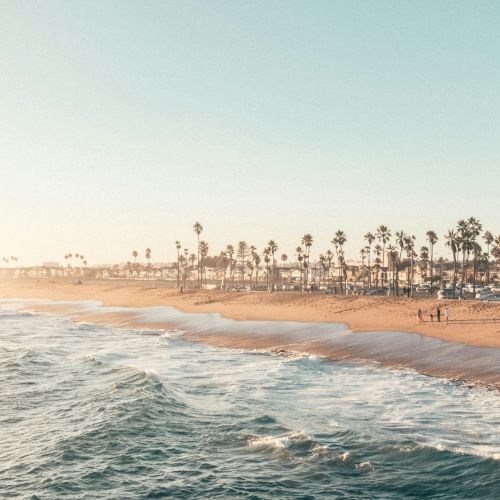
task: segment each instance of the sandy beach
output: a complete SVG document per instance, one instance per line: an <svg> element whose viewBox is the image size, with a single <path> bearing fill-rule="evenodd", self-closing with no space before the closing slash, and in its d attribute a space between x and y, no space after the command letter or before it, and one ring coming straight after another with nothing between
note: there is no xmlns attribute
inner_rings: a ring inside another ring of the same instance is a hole
<svg viewBox="0 0 500 500"><path fill-rule="evenodd" d="M0 281L0 298L48 299L65 301L72 300L96 300L107 306L140 307L167 305L175 307L184 312L217 312L226 317L238 320L268 320L345 323L353 332L413 332L447 341L477 346L500 347L500 304L474 301L447 301L450 308L450 322L446 324L443 314L441 323L429 321L429 313L435 313L438 302L435 298L414 299L383 297L349 296L338 297L292 293L270 293L258 292L252 293L197 290L185 290L181 295L178 290L118 285L107 283L78 285L40 280ZM422 309L426 321L422 323L417 322L416 312L418 308ZM65 312L64 307L56 306L58 312ZM90 321L100 321L100 318L85 318ZM119 317L114 317L113 322L119 321Z"/></svg>

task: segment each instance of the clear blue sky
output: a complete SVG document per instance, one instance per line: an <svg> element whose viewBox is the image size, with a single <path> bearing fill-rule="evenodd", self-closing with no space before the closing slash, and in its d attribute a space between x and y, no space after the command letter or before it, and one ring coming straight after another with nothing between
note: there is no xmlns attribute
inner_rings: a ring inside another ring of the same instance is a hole
<svg viewBox="0 0 500 500"><path fill-rule="evenodd" d="M91 263L128 260L133 249L152 248L154 261L174 258L176 239L194 251L193 222L201 221L212 253L243 239L260 248L272 237L289 256L305 231L313 234L315 254L326 249L336 229L347 231L349 257L358 257L363 234L383 223L415 234L420 247L427 229L435 229L440 236L460 218L476 215L493 233L500 233L500 1L147 1L0 1L0 166L2 175L0 256L18 255L23 263L59 259L67 252L83 252Z"/></svg>

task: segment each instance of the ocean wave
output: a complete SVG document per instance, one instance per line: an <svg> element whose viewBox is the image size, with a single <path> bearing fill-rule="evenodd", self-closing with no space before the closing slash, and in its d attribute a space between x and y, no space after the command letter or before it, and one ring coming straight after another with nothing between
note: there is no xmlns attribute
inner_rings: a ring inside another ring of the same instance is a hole
<svg viewBox="0 0 500 500"><path fill-rule="evenodd" d="M486 447L479 446L475 447L457 446L450 445L440 442L433 443L414 443L395 447L401 452L410 454L425 450L429 450L463 456L468 455L489 459L497 461L500 460L500 449L491 450Z"/></svg>

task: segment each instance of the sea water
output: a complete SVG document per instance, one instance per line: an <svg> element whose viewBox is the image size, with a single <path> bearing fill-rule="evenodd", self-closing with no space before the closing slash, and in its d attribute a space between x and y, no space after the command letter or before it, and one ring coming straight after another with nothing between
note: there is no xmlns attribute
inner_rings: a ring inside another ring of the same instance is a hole
<svg viewBox="0 0 500 500"><path fill-rule="evenodd" d="M183 322L183 330L123 329L77 322L56 314L35 314L22 311L23 302L0 301L0 497L5 498L277 498L500 498L500 393L402 370L391 370L370 365L327 361L311 356L279 356L264 352L249 352L217 348L187 341L184 336L190 321Z"/></svg>

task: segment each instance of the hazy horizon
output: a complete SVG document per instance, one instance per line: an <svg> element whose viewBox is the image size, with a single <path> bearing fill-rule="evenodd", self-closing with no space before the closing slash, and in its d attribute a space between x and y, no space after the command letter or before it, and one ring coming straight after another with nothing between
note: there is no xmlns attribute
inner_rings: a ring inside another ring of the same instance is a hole
<svg viewBox="0 0 500 500"><path fill-rule="evenodd" d="M175 240L194 253L196 238L191 228L196 220L203 224L211 255L243 239L261 250L271 238L290 259L303 234L311 232L315 241L312 252L315 256L333 246L329 243L339 228L347 232L346 257L357 260L365 233L385 224L394 232L401 229L417 237L417 249L426 244L425 232L432 228L440 238L434 254L452 257L443 245L443 234L460 219L475 216L495 235L500 234L499 159L500 129L500 3L383 1L377 2L214 2L47 1L33 2L0 0L1 137L0 160L3 171L0 234L0 257L15 255L23 265L63 260L64 253L83 253L90 264L131 260L131 251L152 248L152 261L175 260Z"/></svg>

